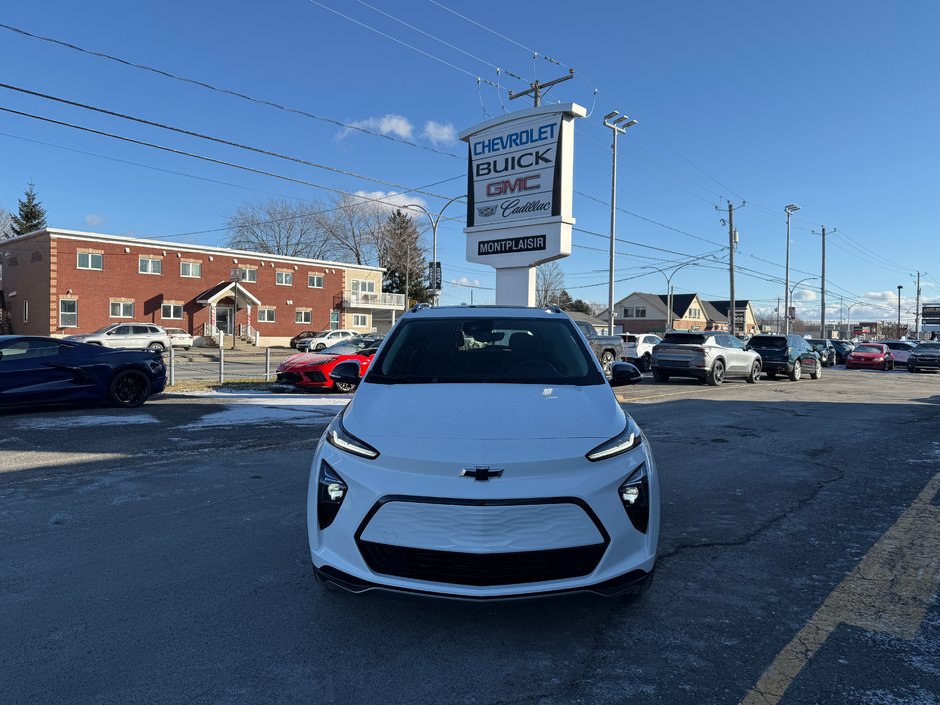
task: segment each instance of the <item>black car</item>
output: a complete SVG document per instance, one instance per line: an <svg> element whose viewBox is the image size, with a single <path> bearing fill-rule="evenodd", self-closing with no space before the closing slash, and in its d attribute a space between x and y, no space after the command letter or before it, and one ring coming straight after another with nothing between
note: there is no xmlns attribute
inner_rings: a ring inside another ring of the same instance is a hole
<svg viewBox="0 0 940 705"><path fill-rule="evenodd" d="M910 372L915 373L923 370L940 371L940 342L922 342L908 355L907 368Z"/></svg>
<svg viewBox="0 0 940 705"><path fill-rule="evenodd" d="M806 341L810 346L819 356L823 366L827 367L834 366L837 358L836 351L832 341L828 339L807 339Z"/></svg>
<svg viewBox="0 0 940 705"><path fill-rule="evenodd" d="M160 352L117 349L48 337L7 335L0 337L0 407L21 406L97 401L106 401L115 406L133 408L141 405L153 394L163 391L166 383L166 369Z"/></svg>
<svg viewBox="0 0 940 705"><path fill-rule="evenodd" d="M766 334L754 336L749 340L748 347L759 353L763 363L763 370L769 379L773 379L779 374L786 374L792 382L799 380L804 371L808 371L812 379L819 379L821 375L822 365L819 355L813 351L806 340L800 336L791 334L783 335Z"/></svg>
<svg viewBox="0 0 940 705"><path fill-rule="evenodd" d="M297 343L301 340L314 337L318 334L318 331L305 330L299 333L291 338L289 344L291 348L297 348Z"/></svg>
<svg viewBox="0 0 940 705"><path fill-rule="evenodd" d="M831 341L832 344L836 352L836 364L845 364L846 359L851 352L854 351L855 347L851 342L844 340L838 340L836 339Z"/></svg>

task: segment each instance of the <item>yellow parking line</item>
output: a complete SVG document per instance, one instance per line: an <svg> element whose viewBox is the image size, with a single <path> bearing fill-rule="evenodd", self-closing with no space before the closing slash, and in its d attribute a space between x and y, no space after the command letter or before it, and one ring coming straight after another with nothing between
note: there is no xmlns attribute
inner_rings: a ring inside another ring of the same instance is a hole
<svg viewBox="0 0 940 705"><path fill-rule="evenodd" d="M790 685L835 629L842 623L871 631L883 632L907 639L914 639L940 581L940 507L932 506L931 502L940 489L940 473L937 473L891 528L886 531L856 566L829 595L809 621L783 649L742 701L740 705L774 705L779 702Z"/></svg>

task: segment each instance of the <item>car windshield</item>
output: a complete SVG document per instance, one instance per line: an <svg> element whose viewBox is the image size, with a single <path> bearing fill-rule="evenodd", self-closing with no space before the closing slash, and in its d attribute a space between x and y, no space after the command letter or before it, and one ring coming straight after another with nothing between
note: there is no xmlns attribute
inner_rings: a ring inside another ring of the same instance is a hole
<svg viewBox="0 0 940 705"><path fill-rule="evenodd" d="M704 344L706 340L706 336L702 334L672 333L667 333L661 342L676 344L695 344L700 345Z"/></svg>
<svg viewBox="0 0 940 705"><path fill-rule="evenodd" d="M883 351L880 345L861 345L856 348L854 352L861 353L882 353Z"/></svg>
<svg viewBox="0 0 940 705"><path fill-rule="evenodd" d="M827 340L821 339L807 339L807 343L814 346L817 345L826 346Z"/></svg>
<svg viewBox="0 0 940 705"><path fill-rule="evenodd" d="M350 355L367 348L377 346L380 340L373 337L356 336L334 344L323 349L317 354L334 355Z"/></svg>
<svg viewBox="0 0 940 705"><path fill-rule="evenodd" d="M457 317L403 320L397 325L364 381L368 383L518 383L564 385L582 385L603 384L604 380L591 351L585 347L578 332L567 318L536 318L514 317L506 318Z"/></svg>
<svg viewBox="0 0 940 705"><path fill-rule="evenodd" d="M892 350L910 351L915 347L912 344L904 342L890 342L885 344Z"/></svg>
<svg viewBox="0 0 940 705"><path fill-rule="evenodd" d="M113 323L109 325L105 326L93 332L92 334L101 334L105 333L110 330L111 330L116 327Z"/></svg>
<svg viewBox="0 0 940 705"><path fill-rule="evenodd" d="M750 339L749 345L754 348L783 348L788 347L788 342L786 338L782 336L758 336Z"/></svg>
<svg viewBox="0 0 940 705"><path fill-rule="evenodd" d="M918 352L935 352L940 351L940 343L935 343L932 342L928 343L921 343L914 349Z"/></svg>

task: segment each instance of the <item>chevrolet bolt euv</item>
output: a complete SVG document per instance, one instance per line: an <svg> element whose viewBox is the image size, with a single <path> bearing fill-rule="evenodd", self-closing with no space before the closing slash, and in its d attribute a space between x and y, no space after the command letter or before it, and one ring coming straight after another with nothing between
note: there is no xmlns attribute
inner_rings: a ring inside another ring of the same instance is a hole
<svg viewBox="0 0 940 705"><path fill-rule="evenodd" d="M617 401L611 387L637 382L643 377L632 364L615 363L608 381L585 339L568 315L557 309L491 307L415 308L400 319L383 343L362 380L356 361L342 362L331 372L334 380L359 384L353 399L328 427L318 444L311 469L307 505L309 544L315 572L320 581L354 592L381 589L461 598L494 599L583 591L606 595L639 593L649 585L656 559L661 497L655 464L644 434Z"/></svg>

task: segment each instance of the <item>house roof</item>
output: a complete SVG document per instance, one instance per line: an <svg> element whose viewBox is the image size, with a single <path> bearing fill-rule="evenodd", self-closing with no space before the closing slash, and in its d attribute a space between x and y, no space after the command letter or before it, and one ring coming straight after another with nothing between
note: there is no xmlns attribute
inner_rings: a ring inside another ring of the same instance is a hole
<svg viewBox="0 0 940 705"><path fill-rule="evenodd" d="M703 311L707 320L727 323L727 315L719 311L711 302L703 300L702 303L703 307Z"/></svg>
<svg viewBox="0 0 940 705"><path fill-rule="evenodd" d="M593 326L606 326L608 322L598 317L575 311L565 311L573 320L586 322Z"/></svg>
<svg viewBox="0 0 940 705"><path fill-rule="evenodd" d="M235 286L236 282L227 282L223 281L198 295L196 298L197 303L204 304L214 304L223 299L237 294L238 298L243 302L251 301L256 307L262 303L243 286L238 286L237 293L233 289Z"/></svg>
<svg viewBox="0 0 940 705"><path fill-rule="evenodd" d="M673 304L673 314L680 319L684 316L698 295L694 294L673 294L672 300ZM664 305L668 305L668 295L657 295Z"/></svg>
<svg viewBox="0 0 940 705"><path fill-rule="evenodd" d="M712 301L706 302L719 312L721 316L727 319L730 302L727 300ZM749 300L741 300L735 299L735 308L747 308L749 305Z"/></svg>

